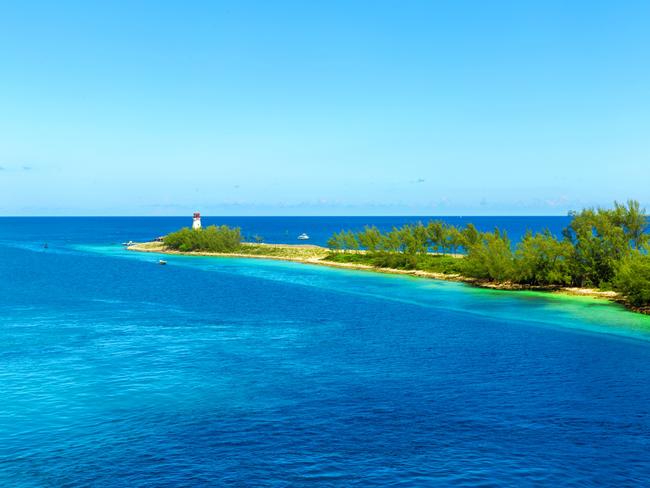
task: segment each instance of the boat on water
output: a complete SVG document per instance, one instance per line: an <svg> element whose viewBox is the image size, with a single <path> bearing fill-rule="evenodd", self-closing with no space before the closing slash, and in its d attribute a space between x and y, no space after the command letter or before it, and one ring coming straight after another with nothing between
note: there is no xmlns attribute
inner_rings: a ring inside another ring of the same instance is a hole
<svg viewBox="0 0 650 488"><path fill-rule="evenodd" d="M299 240L308 240L309 238L309 237L306 233L302 233L296 238Z"/></svg>
<svg viewBox="0 0 650 488"><path fill-rule="evenodd" d="M122 245L126 247L132 246L135 243L131 240L127 242L123 242Z"/></svg>
<svg viewBox="0 0 650 488"><path fill-rule="evenodd" d="M166 260L162 260L162 259L158 261L158 264L161 265L166 265L167 263L167 261Z"/></svg>

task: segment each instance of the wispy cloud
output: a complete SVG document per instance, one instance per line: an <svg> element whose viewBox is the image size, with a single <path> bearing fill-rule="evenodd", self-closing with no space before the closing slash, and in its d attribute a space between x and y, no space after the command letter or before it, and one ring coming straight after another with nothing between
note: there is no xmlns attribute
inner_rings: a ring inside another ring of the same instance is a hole
<svg viewBox="0 0 650 488"><path fill-rule="evenodd" d="M142 206L142 208L166 209L180 209L185 210L191 207L191 205L182 204L164 203L155 203L153 204L147 204Z"/></svg>
<svg viewBox="0 0 650 488"><path fill-rule="evenodd" d="M17 165L13 164L15 165L4 165L0 166L0 171L5 171L10 172L14 171L19 172L26 172L33 171L36 169L34 166L28 165L22 164L24 165Z"/></svg>

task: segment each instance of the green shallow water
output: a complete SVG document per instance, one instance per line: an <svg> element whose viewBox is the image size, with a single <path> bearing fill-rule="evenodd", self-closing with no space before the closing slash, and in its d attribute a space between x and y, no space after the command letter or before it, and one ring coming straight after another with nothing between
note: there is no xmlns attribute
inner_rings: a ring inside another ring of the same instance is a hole
<svg viewBox="0 0 650 488"><path fill-rule="evenodd" d="M541 325L577 329L585 331L631 337L650 341L650 316L631 311L620 304L599 298L527 290L517 291L487 289L456 282L401 275L394 275L361 270L351 270L275 260L221 257L179 256L128 251L115 246L86 245L76 247L85 251L148 262L153 262L163 258L171 265L184 266L202 270L236 274L335 290L346 284L346 293L414 304L427 307L442 307L451 310L494 318L533 322Z"/></svg>

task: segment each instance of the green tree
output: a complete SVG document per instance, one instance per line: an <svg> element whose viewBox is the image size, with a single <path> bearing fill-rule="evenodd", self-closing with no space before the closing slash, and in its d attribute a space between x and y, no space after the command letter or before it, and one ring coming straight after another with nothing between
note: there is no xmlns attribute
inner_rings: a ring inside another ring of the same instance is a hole
<svg viewBox="0 0 650 488"><path fill-rule="evenodd" d="M427 232L425 227L420 223L413 225L403 225L398 231L397 235L400 241L400 250L406 254L413 255L426 253L427 249Z"/></svg>
<svg viewBox="0 0 650 488"><path fill-rule="evenodd" d="M363 248L370 252L376 252L380 247L382 240L382 235L375 225L370 227L366 226L363 231L357 234L357 239Z"/></svg>
<svg viewBox="0 0 650 488"><path fill-rule="evenodd" d="M455 226L449 226L446 230L445 242L446 242L448 248L451 250L452 254L456 254L458 250L463 244L464 240L462 232Z"/></svg>
<svg viewBox="0 0 650 488"><path fill-rule="evenodd" d="M523 239L518 243L515 255L513 281L533 285L567 285L571 283L572 279L570 272L570 261L573 249L570 242L565 240L559 242L547 229L545 232L534 234L527 232Z"/></svg>
<svg viewBox="0 0 650 488"><path fill-rule="evenodd" d="M387 252L400 252L402 249L402 243L400 235L400 232L397 228L393 227L393 229L389 232L383 236L381 244L381 249Z"/></svg>
<svg viewBox="0 0 650 488"><path fill-rule="evenodd" d="M647 232L648 230L648 219L645 208L641 209L638 201L634 200L628 200L627 205L615 202L615 207L613 211L613 219L614 223L622 228L626 237L635 249L639 250L646 247L650 237Z"/></svg>
<svg viewBox="0 0 650 488"><path fill-rule="evenodd" d="M348 231L344 233L343 238L345 249L352 250L358 250L360 246L355 234L351 231Z"/></svg>
<svg viewBox="0 0 650 488"><path fill-rule="evenodd" d="M570 214L573 218L570 224L564 232L565 237L571 241L574 247L571 262L571 273L575 284L579 286L608 286L614 276L618 263L631 252L630 241L626 236L624 230L617 222L615 211L600 209L587 208L578 213L574 212Z"/></svg>
<svg viewBox="0 0 650 488"><path fill-rule="evenodd" d="M430 245L434 252L441 252L445 255L446 244L445 240L446 234L446 228L445 224L441 221L430 221L427 226L427 233Z"/></svg>
<svg viewBox="0 0 650 488"><path fill-rule="evenodd" d="M400 244L399 248L401 252L406 254L413 255L416 253L416 247L411 230L410 226L404 225L398 229L397 235L399 239Z"/></svg>
<svg viewBox="0 0 650 488"><path fill-rule="evenodd" d="M463 264L464 271L467 276L494 281L506 281L512 278L513 272L513 254L511 248L510 241L505 233L496 228L492 233L488 232L482 233L479 241L468 248L468 252Z"/></svg>
<svg viewBox="0 0 650 488"><path fill-rule="evenodd" d="M615 289L623 294L632 305L642 307L646 307L650 306L650 256L639 253L634 253L622 261L617 271L614 281L614 285Z"/></svg>
<svg viewBox="0 0 650 488"><path fill-rule="evenodd" d="M336 233L336 232L327 240L327 245L331 250L335 251L339 251L343 249L344 247L343 239L341 237L341 233Z"/></svg>
<svg viewBox="0 0 650 488"><path fill-rule="evenodd" d="M181 250L179 251L186 252L191 251L193 247L193 243L192 230L186 227L174 232L169 234L164 237L163 242L165 246L171 249Z"/></svg>
<svg viewBox="0 0 650 488"><path fill-rule="evenodd" d="M428 235L426 227L419 221L415 226L411 226L411 231L415 253L420 254L426 254L428 249Z"/></svg>
<svg viewBox="0 0 650 488"><path fill-rule="evenodd" d="M466 249L475 244L479 242L481 235L480 233L472 223L468 223L462 231L462 238L463 236L462 246Z"/></svg>

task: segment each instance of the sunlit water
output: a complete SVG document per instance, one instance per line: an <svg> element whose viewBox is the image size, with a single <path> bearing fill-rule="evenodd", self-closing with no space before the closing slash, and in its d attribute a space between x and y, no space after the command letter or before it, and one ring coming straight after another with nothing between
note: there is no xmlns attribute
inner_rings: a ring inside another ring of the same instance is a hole
<svg viewBox="0 0 650 488"><path fill-rule="evenodd" d="M81 225L70 219L20 227L12 220L0 219L0 486L276 486L401 486L446 485L523 486L645 485L650 477L650 319L599 300L482 290L460 284L263 260L169 256L167 266L156 265L158 256L124 251L116 242L143 231L132 219L90 220Z"/></svg>

